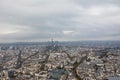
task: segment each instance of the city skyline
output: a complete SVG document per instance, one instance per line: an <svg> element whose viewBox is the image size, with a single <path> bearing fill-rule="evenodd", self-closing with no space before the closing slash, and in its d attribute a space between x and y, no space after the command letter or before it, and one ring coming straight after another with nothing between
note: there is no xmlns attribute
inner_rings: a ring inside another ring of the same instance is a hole
<svg viewBox="0 0 120 80"><path fill-rule="evenodd" d="M52 38L56 40L63 41L70 41L89 40L120 40L120 1L118 0L100 0L102 1L97 0L93 0L89 1L85 0L39 0L1 0L0 3L0 42L21 42L48 41Z"/></svg>

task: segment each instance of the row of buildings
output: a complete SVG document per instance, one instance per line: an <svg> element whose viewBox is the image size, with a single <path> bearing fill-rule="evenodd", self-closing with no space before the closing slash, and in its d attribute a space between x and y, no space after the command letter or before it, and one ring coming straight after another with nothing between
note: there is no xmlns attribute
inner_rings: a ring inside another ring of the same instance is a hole
<svg viewBox="0 0 120 80"><path fill-rule="evenodd" d="M16 48L11 47L6 49L0 50L0 80L81 80L120 80L120 48L115 49L113 48L99 48L101 47L84 48L77 46L69 46L71 47L66 46L60 47L55 48L55 47L55 45L52 49L45 46L33 45L28 45L24 46L20 46ZM56 50L54 52L53 49L54 47ZM22 65L18 67L17 66L17 65ZM59 50L57 49L58 48L59 48Z"/></svg>

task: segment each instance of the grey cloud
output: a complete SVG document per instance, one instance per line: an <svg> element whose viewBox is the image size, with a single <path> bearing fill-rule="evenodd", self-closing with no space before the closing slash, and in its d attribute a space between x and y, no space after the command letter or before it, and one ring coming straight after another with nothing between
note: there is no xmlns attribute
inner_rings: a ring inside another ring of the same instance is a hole
<svg viewBox="0 0 120 80"><path fill-rule="evenodd" d="M117 37L116 40L120 40L120 5L119 7L120 1L118 0L89 0L91 1L85 0L43 0L16 0L1 0L0 3L0 30L4 27L6 27L8 31L9 30L16 30L19 32L3 35L1 32L0 37L0 42L4 41L4 39L8 39L11 41L21 41L28 40L26 41L33 40L47 40L51 38L55 38L59 40L80 40L99 39L103 40L106 39L111 40L115 40L114 37ZM65 31L73 31L72 34L66 35L62 32ZM4 24L10 25L12 29L8 29L8 27L4 26L1 25L1 23Z"/></svg>
<svg viewBox="0 0 120 80"><path fill-rule="evenodd" d="M95 5L103 5L110 4L119 5L120 1L118 0L99 0L101 1L95 0L88 0L90 1L86 0L74 0L76 3L84 6L87 7Z"/></svg>

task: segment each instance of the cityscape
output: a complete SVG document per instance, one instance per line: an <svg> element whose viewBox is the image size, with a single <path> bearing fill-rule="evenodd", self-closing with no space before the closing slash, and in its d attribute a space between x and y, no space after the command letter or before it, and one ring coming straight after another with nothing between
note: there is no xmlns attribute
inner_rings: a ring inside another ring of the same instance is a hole
<svg viewBox="0 0 120 80"><path fill-rule="evenodd" d="M0 44L0 80L120 80L120 42L118 41L92 41L72 42L63 42L53 41L48 41L50 42L29 43L28 42L24 43L20 43Z"/></svg>
<svg viewBox="0 0 120 80"><path fill-rule="evenodd" d="M120 0L0 0L0 80L120 80Z"/></svg>

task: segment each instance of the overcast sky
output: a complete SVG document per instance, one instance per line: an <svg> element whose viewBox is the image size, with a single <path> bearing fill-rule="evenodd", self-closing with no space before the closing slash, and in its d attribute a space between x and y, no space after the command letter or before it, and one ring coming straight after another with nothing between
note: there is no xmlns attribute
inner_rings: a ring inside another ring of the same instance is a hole
<svg viewBox="0 0 120 80"><path fill-rule="evenodd" d="M54 40L63 41L69 41L88 40L120 40L120 0L0 0L0 42L18 42L37 41L47 41L51 39L52 37Z"/></svg>

